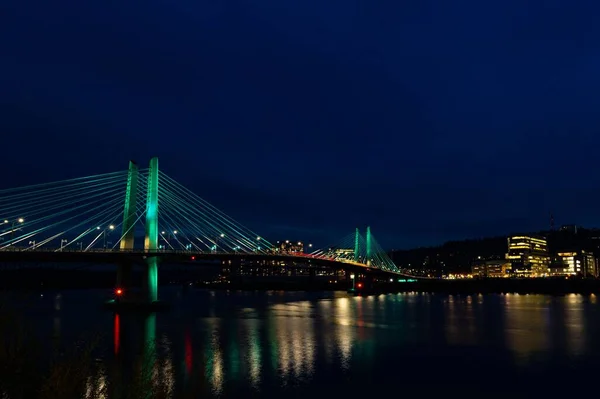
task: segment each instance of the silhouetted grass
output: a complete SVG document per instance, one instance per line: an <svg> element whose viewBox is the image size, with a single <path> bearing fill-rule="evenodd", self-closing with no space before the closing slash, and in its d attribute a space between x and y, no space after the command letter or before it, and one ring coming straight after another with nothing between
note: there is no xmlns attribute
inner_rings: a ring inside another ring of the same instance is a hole
<svg viewBox="0 0 600 399"><path fill-rule="evenodd" d="M131 399L166 398L172 396L167 384L161 383L155 372L158 361L153 343L146 348L132 367L132 375L125 379L120 369L114 365L107 365L94 359L94 353L98 348L101 341L99 337L89 337L70 344L65 352L56 347L53 354L40 344L40 339L19 310L8 304L15 301L7 301L0 297L0 399L59 399L82 398L93 399L108 398Z"/></svg>

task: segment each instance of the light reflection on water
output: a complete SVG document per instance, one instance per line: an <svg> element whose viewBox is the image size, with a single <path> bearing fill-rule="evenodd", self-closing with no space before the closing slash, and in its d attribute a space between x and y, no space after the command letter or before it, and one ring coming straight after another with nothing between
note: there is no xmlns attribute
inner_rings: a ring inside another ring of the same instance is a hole
<svg viewBox="0 0 600 399"><path fill-rule="evenodd" d="M580 295L571 294L567 298L568 306L565 306L563 310L566 323L565 324L567 336L567 340L568 352L576 357L581 355L586 346L585 322L584 311L584 298Z"/></svg>
<svg viewBox="0 0 600 399"><path fill-rule="evenodd" d="M218 308L220 293L210 293L205 300L188 298L197 307L205 307L201 314L195 311L152 315L140 320L126 314L110 315L112 346L102 364L88 381L87 398L109 386L116 373L125 375L139 352L142 356L143 374L154 390L164 392L167 397L178 397L184 390L211 396L259 393L268 397L292 389L316 386L324 382L352 392L359 388L347 374L369 376L368 381L381 378L380 386L395 380L398 372L407 378L422 378L417 370L445 362L451 355L458 369L471 366L455 355L475 347L480 364L487 362L492 366L516 370L547 366L556 358L581 359L599 350L592 337L600 331L596 298L578 295L555 297L536 295L450 295L404 294L362 298L340 295L322 299L296 295L291 299L283 295L273 296L265 303L255 297L227 295L232 304L226 308ZM71 318L63 309L53 315L53 333L62 334L66 324L61 318ZM120 367L110 369L116 361ZM62 301L69 301L64 294Z"/></svg>

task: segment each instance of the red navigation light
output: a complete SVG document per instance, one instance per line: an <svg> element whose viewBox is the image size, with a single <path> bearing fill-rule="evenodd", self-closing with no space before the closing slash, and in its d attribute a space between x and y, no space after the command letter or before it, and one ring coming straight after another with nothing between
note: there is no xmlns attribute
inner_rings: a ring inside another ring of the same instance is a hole
<svg viewBox="0 0 600 399"><path fill-rule="evenodd" d="M362 283L358 283L357 286L358 288L362 288L363 283L362 285Z"/></svg>
<svg viewBox="0 0 600 399"><path fill-rule="evenodd" d="M196 258L197 257L193 256L192 255L191 260L195 260Z"/></svg>
<svg viewBox="0 0 600 399"><path fill-rule="evenodd" d="M118 289L117 288L115 292L116 294L117 295L122 295L123 291L123 290L119 288Z"/></svg>

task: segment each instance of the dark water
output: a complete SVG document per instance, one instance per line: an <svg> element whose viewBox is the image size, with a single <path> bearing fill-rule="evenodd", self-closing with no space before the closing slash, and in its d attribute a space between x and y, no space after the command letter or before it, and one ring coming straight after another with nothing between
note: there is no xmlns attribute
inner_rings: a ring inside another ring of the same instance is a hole
<svg viewBox="0 0 600 399"><path fill-rule="evenodd" d="M383 295L375 297L351 297L341 293L228 292L161 290L162 297L173 302L174 308L171 312L148 317L124 314L116 315L98 308L98 303L109 294L100 291L48 293L36 299L28 311L40 334L51 345L66 345L84 336L96 335L102 337L97 370L90 377L90 392L110 382L106 369L117 365L125 380L132 365L148 350L144 343L149 342L156 356L152 366L152 380L173 397L315 397L383 395L398 397L408 393L424 395L479 395L501 397L553 396L592 389L600 372L600 314L597 297L574 295L559 297L528 295L453 296L420 294Z"/></svg>

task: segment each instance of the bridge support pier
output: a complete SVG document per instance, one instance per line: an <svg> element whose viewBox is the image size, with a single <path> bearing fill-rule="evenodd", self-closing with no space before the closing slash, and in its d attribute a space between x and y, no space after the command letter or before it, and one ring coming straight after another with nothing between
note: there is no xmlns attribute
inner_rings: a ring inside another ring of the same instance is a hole
<svg viewBox="0 0 600 399"><path fill-rule="evenodd" d="M125 294L127 294L129 289L132 285L132 276L133 264L130 262L122 262L117 265L117 288L122 289Z"/></svg>
<svg viewBox="0 0 600 399"><path fill-rule="evenodd" d="M238 259L235 259L231 261L230 268L230 281L234 284L238 285L243 283L242 271L241 268L242 268L241 263Z"/></svg>
<svg viewBox="0 0 600 399"><path fill-rule="evenodd" d="M145 271L144 276L144 297L146 302L150 304L158 301L158 258L155 256L151 256L146 259Z"/></svg>
<svg viewBox="0 0 600 399"><path fill-rule="evenodd" d="M344 280L346 288L347 289L353 288L353 285L351 277L352 273L351 271L346 269L345 271L344 269Z"/></svg>
<svg viewBox="0 0 600 399"><path fill-rule="evenodd" d="M316 268L312 267L310 268L309 269L309 285L313 285L316 281Z"/></svg>

